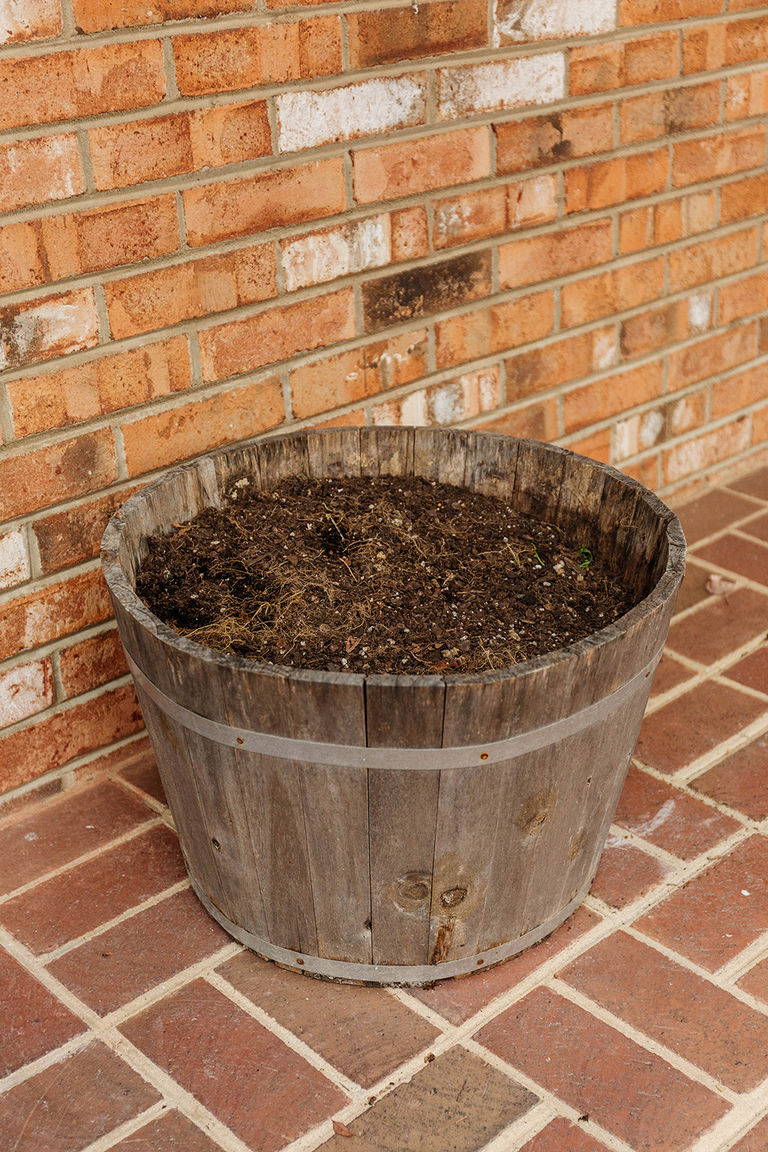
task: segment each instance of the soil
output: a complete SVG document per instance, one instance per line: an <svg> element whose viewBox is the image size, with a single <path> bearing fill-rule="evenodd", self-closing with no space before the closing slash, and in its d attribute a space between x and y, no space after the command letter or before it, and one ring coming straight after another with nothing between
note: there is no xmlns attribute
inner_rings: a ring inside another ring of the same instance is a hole
<svg viewBox="0 0 768 1152"><path fill-rule="evenodd" d="M604 627L633 607L633 599L610 567L610 558L573 546L556 527L521 516L497 499L415 478L306 480L291 478L272 493L263 493L247 477L236 481L226 492L222 509L208 509L167 536L152 538L138 577L137 591L155 614L176 631L205 646L272 664L358 673L414 674L488 672L568 645Z"/></svg>

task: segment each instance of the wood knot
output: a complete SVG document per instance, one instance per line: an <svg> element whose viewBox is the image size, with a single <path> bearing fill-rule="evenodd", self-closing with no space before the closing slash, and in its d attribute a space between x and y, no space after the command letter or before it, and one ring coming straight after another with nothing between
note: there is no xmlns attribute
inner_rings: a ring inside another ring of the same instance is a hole
<svg viewBox="0 0 768 1152"><path fill-rule="evenodd" d="M440 901L443 906L447 908L451 908L460 904L467 897L467 889L462 887L456 887L445 891L440 894Z"/></svg>
<svg viewBox="0 0 768 1152"><path fill-rule="evenodd" d="M431 878L427 873L412 872L406 874L399 878L396 884L397 901L402 904L411 905L424 904L431 896Z"/></svg>
<svg viewBox="0 0 768 1152"><path fill-rule="evenodd" d="M516 822L517 827L524 837L529 837L538 834L551 815L557 798L554 792L550 790L544 790L529 797L523 805L517 817Z"/></svg>

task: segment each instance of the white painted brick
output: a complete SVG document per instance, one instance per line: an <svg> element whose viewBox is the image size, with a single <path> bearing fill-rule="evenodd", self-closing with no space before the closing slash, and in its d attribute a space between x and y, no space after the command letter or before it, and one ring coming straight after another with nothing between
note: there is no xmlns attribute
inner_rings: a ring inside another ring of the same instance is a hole
<svg viewBox="0 0 768 1152"><path fill-rule="evenodd" d="M389 214L385 213L378 216L284 241L281 246L287 291L332 280L338 277L388 264L391 258L391 223Z"/></svg>
<svg viewBox="0 0 768 1152"><path fill-rule="evenodd" d="M668 483L673 483L737 454L749 447L750 439L749 421L743 419L730 426L722 427L705 435L694 438L670 449L665 461L665 478Z"/></svg>
<svg viewBox="0 0 768 1152"><path fill-rule="evenodd" d="M384 133L400 128L426 122L426 88L423 78L406 77L384 78L320 92L289 92L276 97L279 134L279 151L284 153L297 151L337 141Z"/></svg>
<svg viewBox="0 0 768 1152"><path fill-rule="evenodd" d="M596 371L608 368L616 364L618 355L618 348L614 329L602 329L593 334L593 367Z"/></svg>
<svg viewBox="0 0 768 1152"><path fill-rule="evenodd" d="M565 62L563 52L553 52L535 56L490 62L441 70L438 75L439 113L443 120L528 105L553 103L565 96Z"/></svg>
<svg viewBox="0 0 768 1152"><path fill-rule="evenodd" d="M464 375L457 379L416 391L399 401L391 400L376 406L373 410L372 416L374 425L445 426L454 424L495 408L499 401L498 375L493 368Z"/></svg>
<svg viewBox="0 0 768 1152"><path fill-rule="evenodd" d="M713 309L713 291L696 293L689 298L689 326L691 334L704 332L710 329Z"/></svg>
<svg viewBox="0 0 768 1152"><path fill-rule="evenodd" d="M23 536L20 531L15 531L0 537L0 588L6 588L11 587L29 578L30 574L29 562Z"/></svg>
<svg viewBox="0 0 768 1152"><path fill-rule="evenodd" d="M0 0L0 45L14 38L22 40L42 35L51 35L53 30L60 26L60 15L55 0Z"/></svg>
<svg viewBox="0 0 768 1152"><path fill-rule="evenodd" d="M616 460L622 460L651 447L658 442L664 428L664 417L660 411L653 411L633 416L616 424L614 432L614 452Z"/></svg>
<svg viewBox="0 0 768 1152"><path fill-rule="evenodd" d="M616 27L616 9L615 0L494 0L494 46L499 46L511 43L594 35L612 30Z"/></svg>
<svg viewBox="0 0 768 1152"><path fill-rule="evenodd" d="M510 228L524 227L540 221L550 220L555 217L557 205L557 179L553 174L525 181L519 184L514 195L510 194L509 209L509 222Z"/></svg>
<svg viewBox="0 0 768 1152"><path fill-rule="evenodd" d="M37 713L50 706L54 699L51 661L48 659L18 666L0 675L0 729Z"/></svg>

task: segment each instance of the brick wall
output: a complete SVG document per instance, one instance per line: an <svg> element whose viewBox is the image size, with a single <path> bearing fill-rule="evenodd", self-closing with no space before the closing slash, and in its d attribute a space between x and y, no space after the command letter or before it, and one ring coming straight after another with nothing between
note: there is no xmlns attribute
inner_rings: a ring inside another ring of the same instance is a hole
<svg viewBox="0 0 768 1152"><path fill-rule="evenodd" d="M141 720L113 626L96 554L107 516L149 475L226 442L292 426L332 423L456 423L556 441L618 466L665 494L688 492L719 469L748 467L768 447L768 175L765 168L768 101L768 4L747 0L456 0L283 4L273 0L11 0L0 7L0 789L58 788L142 748Z"/></svg>

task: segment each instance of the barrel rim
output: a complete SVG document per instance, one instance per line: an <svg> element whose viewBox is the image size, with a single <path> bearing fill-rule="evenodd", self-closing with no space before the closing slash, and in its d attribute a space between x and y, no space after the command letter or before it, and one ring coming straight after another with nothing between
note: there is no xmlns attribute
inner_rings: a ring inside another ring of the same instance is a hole
<svg viewBox="0 0 768 1152"><path fill-rule="evenodd" d="M559 446L540 441L479 430L459 430L475 437L509 440L584 461L636 492L666 524L667 560L664 571L649 594L610 624L569 645L516 664L482 673L431 674L427 675L335 672L266 663L206 647L177 633L152 612L131 586L119 558L122 533L131 512L155 490L173 482L182 474L204 468L210 461L269 442L333 435L343 428L301 429L268 437L261 436L229 445L165 472L129 498L109 520L101 540L101 564L109 592L140 626L150 629L160 641L202 661L244 671L323 683L341 683L352 686L385 682L458 685L490 683L526 676L571 659L576 660L586 652L618 640L670 598L680 584L685 568L686 543L681 524L674 512L654 493L640 482L612 467ZM415 429L404 426L391 431L407 433ZM428 431L450 433L458 430L434 428Z"/></svg>

